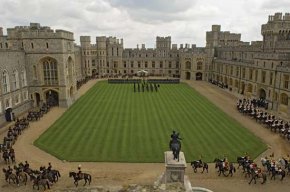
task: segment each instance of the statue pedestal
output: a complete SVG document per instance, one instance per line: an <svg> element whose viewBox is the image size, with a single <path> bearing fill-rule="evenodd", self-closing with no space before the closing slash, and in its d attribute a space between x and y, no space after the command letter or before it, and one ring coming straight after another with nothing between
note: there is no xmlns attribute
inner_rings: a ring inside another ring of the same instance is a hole
<svg viewBox="0 0 290 192"><path fill-rule="evenodd" d="M165 165L166 169L164 177L164 181L165 183L178 182L184 183L184 178L186 165L186 161L183 152L180 152L179 159L179 161L173 159L173 155L172 151L166 151L165 154Z"/></svg>

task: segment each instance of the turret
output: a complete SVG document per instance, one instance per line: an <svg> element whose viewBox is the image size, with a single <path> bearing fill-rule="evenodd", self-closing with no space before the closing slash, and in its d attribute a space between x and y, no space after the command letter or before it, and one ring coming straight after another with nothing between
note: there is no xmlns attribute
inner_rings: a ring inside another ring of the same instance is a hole
<svg viewBox="0 0 290 192"><path fill-rule="evenodd" d="M81 47L90 47L91 39L91 37L89 36L80 36L80 39Z"/></svg>

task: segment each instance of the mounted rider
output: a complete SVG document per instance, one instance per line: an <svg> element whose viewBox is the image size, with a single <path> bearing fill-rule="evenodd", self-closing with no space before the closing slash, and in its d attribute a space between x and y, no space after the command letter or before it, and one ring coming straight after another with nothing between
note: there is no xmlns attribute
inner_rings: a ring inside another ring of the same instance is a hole
<svg viewBox="0 0 290 192"><path fill-rule="evenodd" d="M223 161L222 162L223 168L228 168L229 167L229 163L227 157L224 157Z"/></svg>
<svg viewBox="0 0 290 192"><path fill-rule="evenodd" d="M81 179L82 177L81 165L78 165L78 171L77 175L78 179Z"/></svg>
<svg viewBox="0 0 290 192"><path fill-rule="evenodd" d="M49 173L52 169L52 166L50 162L49 161L47 170Z"/></svg>
<svg viewBox="0 0 290 192"><path fill-rule="evenodd" d="M179 141L183 139L179 137L179 133L177 133L177 132L173 130L172 135L171 133L171 137L172 141Z"/></svg>
<svg viewBox="0 0 290 192"><path fill-rule="evenodd" d="M28 162L26 161L25 160L24 169L25 170L29 169L29 165L30 166Z"/></svg>
<svg viewBox="0 0 290 192"><path fill-rule="evenodd" d="M171 144L175 142L177 142L181 144L180 141L181 140L183 139L179 137L179 133L177 133L174 129L171 135L171 139L169 148L171 148Z"/></svg>

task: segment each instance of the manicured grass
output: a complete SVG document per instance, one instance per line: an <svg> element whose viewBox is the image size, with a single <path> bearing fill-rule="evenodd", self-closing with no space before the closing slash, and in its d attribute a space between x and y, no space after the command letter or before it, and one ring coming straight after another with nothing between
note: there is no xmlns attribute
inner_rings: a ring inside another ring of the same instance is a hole
<svg viewBox="0 0 290 192"><path fill-rule="evenodd" d="M223 112L208 100L186 84L179 84L169 85L161 84L160 88L158 92L134 92L132 84L109 84L106 82L99 82L66 111L64 115L59 119L43 134L33 143L40 148L54 155L60 159L64 159L70 161L94 161L117 162L164 162L164 151L168 150L168 144L172 130L178 131L183 139L182 144L182 149L188 162L199 158L201 154L205 161L212 162L214 158L226 155L232 161L236 160L236 157L242 155L246 152L254 158L266 149L266 145L241 125Z"/></svg>

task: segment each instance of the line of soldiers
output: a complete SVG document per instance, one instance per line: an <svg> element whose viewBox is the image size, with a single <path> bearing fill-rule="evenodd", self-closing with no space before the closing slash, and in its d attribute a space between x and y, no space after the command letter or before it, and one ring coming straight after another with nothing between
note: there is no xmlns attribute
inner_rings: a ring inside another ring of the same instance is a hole
<svg viewBox="0 0 290 192"><path fill-rule="evenodd" d="M290 140L290 123L283 120L278 117L278 118L274 115L270 113L259 108L259 106L264 106L263 102L262 104L257 101L253 102L253 100L239 99L237 102L237 107L238 111L244 114L248 115L253 118L258 122L265 124L272 131L280 133L281 135L289 140Z"/></svg>
<svg viewBox="0 0 290 192"><path fill-rule="evenodd" d="M153 92L155 90L157 93L158 91L158 90L160 87L160 85L155 83L144 83L146 82L140 83L135 83L134 81L134 92L138 92L136 91L141 92L139 91L146 92L144 91L151 92L149 91Z"/></svg>

